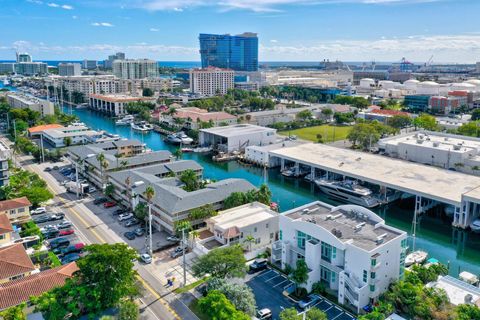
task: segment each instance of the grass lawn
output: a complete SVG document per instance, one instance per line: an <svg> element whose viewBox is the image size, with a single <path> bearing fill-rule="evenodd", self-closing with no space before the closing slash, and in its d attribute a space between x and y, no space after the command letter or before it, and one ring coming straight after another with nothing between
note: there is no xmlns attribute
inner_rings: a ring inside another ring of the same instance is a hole
<svg viewBox="0 0 480 320"><path fill-rule="evenodd" d="M178 294L186 292L194 288L207 281L208 279L208 277L205 277L184 287L180 287L174 290L174 292Z"/></svg>
<svg viewBox="0 0 480 320"><path fill-rule="evenodd" d="M317 134L321 134L325 143L330 142L347 139L346 138L351 129L351 126L342 126L324 125L319 126L309 127L294 130L282 131L278 134L285 135L296 135L298 138L315 142L318 142Z"/></svg>

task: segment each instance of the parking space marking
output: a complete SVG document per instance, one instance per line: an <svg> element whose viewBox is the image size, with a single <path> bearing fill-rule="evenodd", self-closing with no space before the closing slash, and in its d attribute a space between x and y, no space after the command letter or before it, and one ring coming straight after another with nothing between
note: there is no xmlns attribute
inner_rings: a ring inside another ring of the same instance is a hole
<svg viewBox="0 0 480 320"><path fill-rule="evenodd" d="M290 280L286 279L281 282L273 286L274 288L281 285L282 284L289 281Z"/></svg>
<svg viewBox="0 0 480 320"><path fill-rule="evenodd" d="M270 273L277 274L276 271L272 270L268 270L268 271L264 273L257 276L258 278L262 278L263 281L263 277L266 277L268 273L269 274L272 274Z"/></svg>
<svg viewBox="0 0 480 320"><path fill-rule="evenodd" d="M278 277L280 277L280 275L276 273L276 274L267 280L263 281L265 282L269 282L269 281Z"/></svg>

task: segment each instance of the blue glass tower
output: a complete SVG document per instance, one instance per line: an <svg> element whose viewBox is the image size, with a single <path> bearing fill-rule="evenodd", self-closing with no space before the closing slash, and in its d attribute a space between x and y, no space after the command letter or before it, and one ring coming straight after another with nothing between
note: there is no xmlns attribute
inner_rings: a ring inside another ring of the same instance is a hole
<svg viewBox="0 0 480 320"><path fill-rule="evenodd" d="M199 38L200 44L200 49L202 68L215 67L231 69L237 71L258 71L258 38L256 33L243 33L243 34L232 36L228 34L224 35L206 34L200 34Z"/></svg>

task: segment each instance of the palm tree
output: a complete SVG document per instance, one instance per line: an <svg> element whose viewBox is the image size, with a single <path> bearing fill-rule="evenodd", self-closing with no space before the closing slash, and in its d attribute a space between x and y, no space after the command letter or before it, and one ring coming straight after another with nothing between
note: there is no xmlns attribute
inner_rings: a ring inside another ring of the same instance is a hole
<svg viewBox="0 0 480 320"><path fill-rule="evenodd" d="M197 190L199 187L198 177L196 172L192 169L188 169L183 172L180 177L181 183L182 181L185 185L184 187L185 191L189 192Z"/></svg>
<svg viewBox="0 0 480 320"><path fill-rule="evenodd" d="M132 202L132 198L131 179L129 175L125 180L125 184L127 188L127 194L128 204L128 208L132 208L132 212L133 210L133 208L131 202Z"/></svg>
<svg viewBox="0 0 480 320"><path fill-rule="evenodd" d="M121 170L127 169L125 168L128 166L129 162L126 160L124 160L120 162L120 166Z"/></svg>
<svg viewBox="0 0 480 320"><path fill-rule="evenodd" d="M103 153L99 153L96 157L97 161L99 162L101 173L102 185L102 189L104 188L103 184L104 180L104 176L103 163L105 160L105 155Z"/></svg>
<svg viewBox="0 0 480 320"><path fill-rule="evenodd" d="M149 229L149 253L152 258L153 258L153 250L152 245L153 247L152 240L152 222L151 205L151 201L155 195L155 191L154 189L150 184L143 193L147 200L148 204L148 209Z"/></svg>
<svg viewBox="0 0 480 320"><path fill-rule="evenodd" d="M122 156L121 154L117 153L114 155L116 159L116 168L119 168L119 158L123 157Z"/></svg>
<svg viewBox="0 0 480 320"><path fill-rule="evenodd" d="M102 184L103 182L102 188L105 188L106 179L106 175L105 172L108 168L109 166L109 162L107 160L103 160L105 161L101 162L102 174Z"/></svg>
<svg viewBox="0 0 480 320"><path fill-rule="evenodd" d="M196 240L199 236L199 234L200 234L198 230L194 230L190 232L191 239L192 243L192 249L194 245L196 241Z"/></svg>
<svg viewBox="0 0 480 320"><path fill-rule="evenodd" d="M175 153L173 153L176 158L177 161L181 159L183 155L183 153L180 147L178 148L173 152Z"/></svg>
<svg viewBox="0 0 480 320"><path fill-rule="evenodd" d="M248 251L251 251L252 247L252 244L257 240L251 235L247 235L244 241L244 243L246 243L248 247Z"/></svg>
<svg viewBox="0 0 480 320"><path fill-rule="evenodd" d="M260 202L264 204L269 205L271 204L271 198L272 194L269 188L266 184L262 184L259 189L257 195L259 203Z"/></svg>

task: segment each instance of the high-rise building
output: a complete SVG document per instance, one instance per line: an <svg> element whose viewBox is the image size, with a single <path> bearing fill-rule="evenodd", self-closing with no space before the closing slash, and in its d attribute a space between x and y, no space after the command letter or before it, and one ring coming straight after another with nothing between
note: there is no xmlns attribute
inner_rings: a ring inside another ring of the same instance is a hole
<svg viewBox="0 0 480 320"><path fill-rule="evenodd" d="M125 60L125 53L119 52L116 53L116 54L108 56L108 60L104 60L104 68L108 69L112 69L113 65L113 62L116 60Z"/></svg>
<svg viewBox="0 0 480 320"><path fill-rule="evenodd" d="M97 68L97 60L90 60L84 59L82 63L82 68L88 70L93 70Z"/></svg>
<svg viewBox="0 0 480 320"><path fill-rule="evenodd" d="M20 63L21 62L32 62L32 56L27 53L18 53L17 51L16 56L16 62Z"/></svg>
<svg viewBox="0 0 480 320"><path fill-rule="evenodd" d="M153 60L145 59L139 59L137 60L117 60L113 61L113 72L116 77L123 79L140 79L158 77L158 69L157 62Z"/></svg>
<svg viewBox="0 0 480 320"><path fill-rule="evenodd" d="M0 74L11 74L15 72L15 63L0 63Z"/></svg>
<svg viewBox="0 0 480 320"><path fill-rule="evenodd" d="M17 74L29 76L40 75L46 75L48 72L48 67L46 63L40 62L20 62L15 64L15 71Z"/></svg>
<svg viewBox="0 0 480 320"><path fill-rule="evenodd" d="M226 94L228 90L234 88L234 71L230 70L212 67L202 69L194 69L190 70L190 90L192 93L206 95Z"/></svg>
<svg viewBox="0 0 480 320"><path fill-rule="evenodd" d="M231 69L237 71L258 71L258 38L256 33L251 33L247 32L242 34L232 36L228 34L223 35L207 34L200 34L199 38L200 44L200 49L202 68L213 67Z"/></svg>
<svg viewBox="0 0 480 320"><path fill-rule="evenodd" d="M81 65L78 63L60 63L58 66L58 74L61 76L77 76L81 75Z"/></svg>

